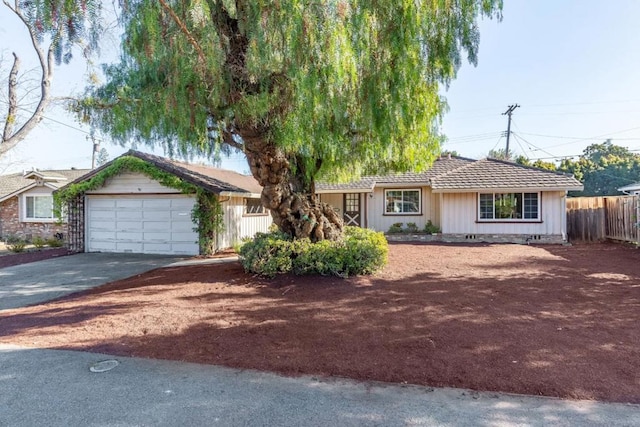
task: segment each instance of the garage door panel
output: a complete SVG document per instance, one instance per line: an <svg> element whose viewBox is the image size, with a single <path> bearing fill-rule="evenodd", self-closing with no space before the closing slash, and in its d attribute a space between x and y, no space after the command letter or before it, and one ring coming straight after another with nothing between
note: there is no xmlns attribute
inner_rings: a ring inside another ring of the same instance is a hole
<svg viewBox="0 0 640 427"><path fill-rule="evenodd" d="M133 209L140 210L143 206L143 202L142 200L132 199L116 199L116 207L120 209Z"/></svg>
<svg viewBox="0 0 640 427"><path fill-rule="evenodd" d="M87 251L93 251L196 255L199 251L196 234L190 213L196 199L177 195L142 195L133 197L123 196L96 196L88 196L87 207Z"/></svg>
<svg viewBox="0 0 640 427"><path fill-rule="evenodd" d="M117 241L133 241L138 242L142 240L143 238L143 233L139 232L116 232L116 237L115 237Z"/></svg>
<svg viewBox="0 0 640 427"><path fill-rule="evenodd" d="M149 210L145 210L143 213L143 218L146 220L166 220L168 221L172 219L171 211L167 210L159 210L155 211Z"/></svg>
<svg viewBox="0 0 640 427"><path fill-rule="evenodd" d="M92 223L92 228L95 230L107 231L111 231L115 229L116 227L116 223L115 221L93 220Z"/></svg>
<svg viewBox="0 0 640 427"><path fill-rule="evenodd" d="M141 220L142 218L142 212L133 210L132 211L126 210L118 210L116 213L116 219L121 220Z"/></svg>
<svg viewBox="0 0 640 427"><path fill-rule="evenodd" d="M172 252L178 254L184 254L189 255L194 253L194 249L196 252L198 249L198 245L194 243L195 244L185 244L187 243L178 244L174 243L173 245L172 243Z"/></svg>
<svg viewBox="0 0 640 427"><path fill-rule="evenodd" d="M124 252L139 253L143 253L142 249L143 245L141 243L129 242L116 242L116 252Z"/></svg>
<svg viewBox="0 0 640 427"><path fill-rule="evenodd" d="M171 230L172 224L170 221L144 221L142 224L142 228L145 232L150 231L162 231L166 232Z"/></svg>
<svg viewBox="0 0 640 427"><path fill-rule="evenodd" d="M112 209L116 207L116 202L114 199L104 198L102 199L92 199L91 202L92 208L96 209L103 208Z"/></svg>
<svg viewBox="0 0 640 427"><path fill-rule="evenodd" d="M144 253L153 253L164 254L172 252L172 245L169 243L144 243L143 248Z"/></svg>
<svg viewBox="0 0 640 427"><path fill-rule="evenodd" d="M115 219L116 216L115 211L99 210L91 210L88 216L88 219L103 220L110 220Z"/></svg>
<svg viewBox="0 0 640 427"><path fill-rule="evenodd" d="M180 222L173 222L172 225L171 231L174 232L193 232L193 228L196 226L192 223Z"/></svg>
<svg viewBox="0 0 640 427"><path fill-rule="evenodd" d="M169 199L148 199L142 201L142 207L146 209L153 209L166 210L170 209L172 205L172 201Z"/></svg>
<svg viewBox="0 0 640 427"><path fill-rule="evenodd" d="M193 233L179 232L172 232L171 235L170 240L174 242L187 242L191 243L194 241L193 238L194 237Z"/></svg>

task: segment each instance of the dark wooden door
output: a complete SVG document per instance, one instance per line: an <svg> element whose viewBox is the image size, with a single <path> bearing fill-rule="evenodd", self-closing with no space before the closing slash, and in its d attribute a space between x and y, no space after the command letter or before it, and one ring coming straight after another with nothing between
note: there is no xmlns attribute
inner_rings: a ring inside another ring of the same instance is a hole
<svg viewBox="0 0 640 427"><path fill-rule="evenodd" d="M344 205L343 214L344 225L355 226L361 226L361 221L362 215L361 211L360 194L358 193L345 193L344 196L343 207Z"/></svg>

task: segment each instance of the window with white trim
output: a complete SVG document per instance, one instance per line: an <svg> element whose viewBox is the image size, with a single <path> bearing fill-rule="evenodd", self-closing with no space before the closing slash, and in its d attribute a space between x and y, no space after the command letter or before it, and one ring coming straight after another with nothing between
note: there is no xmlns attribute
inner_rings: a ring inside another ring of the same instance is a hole
<svg viewBox="0 0 640 427"><path fill-rule="evenodd" d="M266 211L265 207L261 204L261 200L257 199L245 198L244 201L244 215L266 215Z"/></svg>
<svg viewBox="0 0 640 427"><path fill-rule="evenodd" d="M480 193L478 200L478 208L479 220L483 221L531 221L540 219L540 205L539 201L540 197L539 193L526 193Z"/></svg>
<svg viewBox="0 0 640 427"><path fill-rule="evenodd" d="M42 220L54 220L53 201L53 197L49 195L39 195L37 196L25 196L25 210L24 219L33 221Z"/></svg>
<svg viewBox="0 0 640 427"><path fill-rule="evenodd" d="M385 214L419 214L421 211L421 191L418 189L394 189L392 190L385 190Z"/></svg>

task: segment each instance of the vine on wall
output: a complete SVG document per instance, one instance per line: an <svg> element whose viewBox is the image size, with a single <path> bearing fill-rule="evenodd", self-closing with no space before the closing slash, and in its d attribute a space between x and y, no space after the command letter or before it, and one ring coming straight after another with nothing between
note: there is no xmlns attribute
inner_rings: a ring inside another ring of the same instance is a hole
<svg viewBox="0 0 640 427"><path fill-rule="evenodd" d="M152 164L133 156L124 156L116 159L95 175L88 180L73 184L54 193L54 197L57 214L61 211L61 206L68 206L70 202L87 192L104 186L109 179L125 171L141 173L167 187L176 189L186 194L196 194L197 200L192 211L192 220L198 225L193 230L198 232L199 238L200 253L204 255L211 255L215 250L216 234L224 230L223 211L217 195L208 192L193 184L186 182L177 176L162 170Z"/></svg>

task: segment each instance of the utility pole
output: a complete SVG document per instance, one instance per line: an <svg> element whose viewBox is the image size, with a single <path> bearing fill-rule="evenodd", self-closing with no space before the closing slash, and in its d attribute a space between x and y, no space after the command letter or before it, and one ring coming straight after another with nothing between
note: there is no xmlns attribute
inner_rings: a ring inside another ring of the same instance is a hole
<svg viewBox="0 0 640 427"><path fill-rule="evenodd" d="M86 137L87 140L91 139L92 143L93 143L92 154L92 158L91 169L95 169L95 165L96 153L100 151L100 145L98 141L97 143L95 137L92 132L92 134L91 135Z"/></svg>
<svg viewBox="0 0 640 427"><path fill-rule="evenodd" d="M515 109L521 107L517 104L512 104L514 105L509 105L507 111L501 114L503 115L507 115L508 117L508 126L506 136L506 147L505 156L508 161L510 157L509 144L509 143L511 131L510 130L511 124L512 114Z"/></svg>

